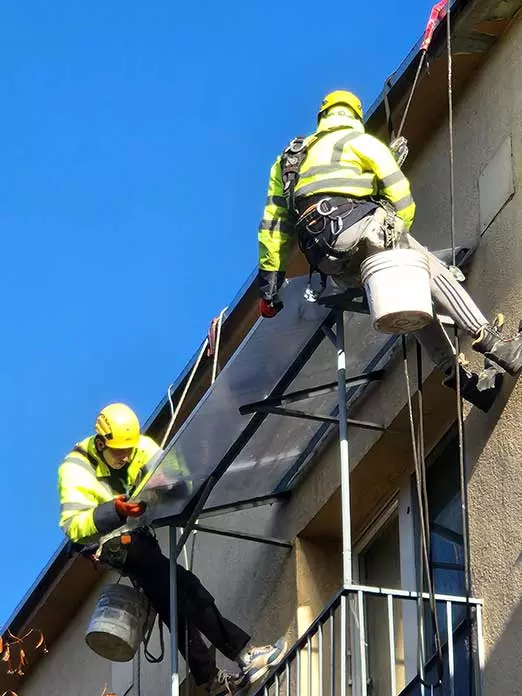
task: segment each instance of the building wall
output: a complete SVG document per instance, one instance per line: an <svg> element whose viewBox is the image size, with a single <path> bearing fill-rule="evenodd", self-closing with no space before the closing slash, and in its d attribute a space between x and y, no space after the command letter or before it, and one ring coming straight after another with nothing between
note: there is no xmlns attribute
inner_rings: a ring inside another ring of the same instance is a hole
<svg viewBox="0 0 522 696"><path fill-rule="evenodd" d="M492 317L500 310L506 314L506 332L514 332L522 315L522 139L522 82L519 77L522 57L522 23L518 20L498 47L490 55L487 62L456 107L455 126L456 229L458 242L480 242L469 276L468 287L487 317ZM522 586L522 478L520 469L522 449L522 389L516 379L506 379L502 394L492 411L485 415L473 409L466 418L467 458L468 462L473 594L485 600L486 694L508 696L520 693L520 646L522 638L521 604ZM449 234L448 159L447 124L436 134L413 169L414 192L419 202L417 230L423 239L442 247L448 245ZM478 177L507 138L511 138L515 194L480 238Z"/></svg>
<svg viewBox="0 0 522 696"><path fill-rule="evenodd" d="M75 696L100 696L105 686L111 686L111 664L88 649L84 639L84 634L97 601L99 589L96 589L89 597L69 627L51 647L48 654L40 661L20 690L22 696L62 696L66 694L75 694Z"/></svg>
<svg viewBox="0 0 522 696"><path fill-rule="evenodd" d="M522 548L522 480L520 467L522 448L521 407L522 395L521 386L515 379L508 379L497 407L486 416L472 411L466 421L468 450L471 542L474 594L485 600L486 694L516 695L520 693L519 671L520 667L522 574L521 552ZM459 218L464 234L477 234L477 177L507 137L511 137L515 188L516 192L481 238L479 251L470 276L470 289L488 317L499 311L506 313L508 332L515 331L522 314L522 196L520 192L522 181L522 90L519 72L522 55L522 24L515 23L507 39L492 56L457 111L456 128L456 153L460 163L457 177Z"/></svg>

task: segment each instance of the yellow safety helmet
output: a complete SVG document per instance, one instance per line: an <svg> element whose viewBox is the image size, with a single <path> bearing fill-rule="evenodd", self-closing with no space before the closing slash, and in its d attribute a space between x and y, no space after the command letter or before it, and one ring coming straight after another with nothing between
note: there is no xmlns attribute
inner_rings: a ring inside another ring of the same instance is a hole
<svg viewBox="0 0 522 696"><path fill-rule="evenodd" d="M96 433L102 437L105 443L109 448L118 449L134 448L138 445L140 437L140 425L136 415L127 405L120 403L114 403L103 408L98 415L96 420L95 427Z"/></svg>
<svg viewBox="0 0 522 696"><path fill-rule="evenodd" d="M363 117L363 108L360 99L354 94L348 91L340 90L336 90L325 96L321 104L318 114L318 120L320 119L322 114L331 107L335 105L339 105L343 104L349 106L362 121Z"/></svg>

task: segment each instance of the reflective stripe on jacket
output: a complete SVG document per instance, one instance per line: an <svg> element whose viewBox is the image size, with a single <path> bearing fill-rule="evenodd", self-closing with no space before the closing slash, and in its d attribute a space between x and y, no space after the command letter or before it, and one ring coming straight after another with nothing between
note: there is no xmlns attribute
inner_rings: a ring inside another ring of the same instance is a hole
<svg viewBox="0 0 522 696"><path fill-rule="evenodd" d="M384 197L393 204L399 217L404 221L406 229L410 228L414 218L415 208L409 182L398 166L389 148L376 138L365 133L363 124L359 120L346 116L335 115L321 119L317 132L305 139L310 146L299 172L299 176L295 188L295 196L297 200L322 193L329 195L342 195L365 198L372 196ZM287 209L284 196L279 156L270 172L268 196L259 230L259 267L261 271L286 271L295 236L292 223L292 217Z"/></svg>
<svg viewBox="0 0 522 696"><path fill-rule="evenodd" d="M98 528L95 523L95 508L111 501L119 494L107 483L112 472L96 451L95 437L93 436L84 440L77 445L91 456L92 462L85 456L74 450L69 453L58 469L58 485L61 509L59 526L73 542L86 543L95 540L108 530ZM127 469L127 490L132 489L146 470L146 465L155 454L161 451L160 447L149 437L142 435L138 446L134 451Z"/></svg>

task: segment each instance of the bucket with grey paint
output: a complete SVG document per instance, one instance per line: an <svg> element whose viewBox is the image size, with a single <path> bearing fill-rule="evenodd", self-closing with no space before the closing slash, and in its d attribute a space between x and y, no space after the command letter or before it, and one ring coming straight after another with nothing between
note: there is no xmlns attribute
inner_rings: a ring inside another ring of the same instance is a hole
<svg viewBox="0 0 522 696"><path fill-rule="evenodd" d="M114 662L123 662L132 660L143 638L146 628L145 624L150 624L147 599L138 590L131 586L120 584L107 584L102 589L96 606L87 629L85 637L88 646L99 655Z"/></svg>
<svg viewBox="0 0 522 696"><path fill-rule="evenodd" d="M396 334L417 331L421 329L433 320L432 299L431 295L429 265L426 254L412 249L391 249L369 256L361 265L361 278L367 295L373 326L379 332Z"/></svg>

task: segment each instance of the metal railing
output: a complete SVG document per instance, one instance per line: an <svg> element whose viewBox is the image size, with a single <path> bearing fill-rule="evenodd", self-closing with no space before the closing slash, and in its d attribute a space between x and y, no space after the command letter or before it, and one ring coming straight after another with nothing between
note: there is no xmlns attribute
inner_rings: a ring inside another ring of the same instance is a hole
<svg viewBox="0 0 522 696"><path fill-rule="evenodd" d="M435 594L441 638L443 645L443 660L433 658L429 619L424 623L418 621L419 613L429 616L429 594L360 586L350 586L340 591L288 652L284 660L255 691L261 696L429 696L433 694L440 696L483 696L484 652L482 630L482 600Z"/></svg>

